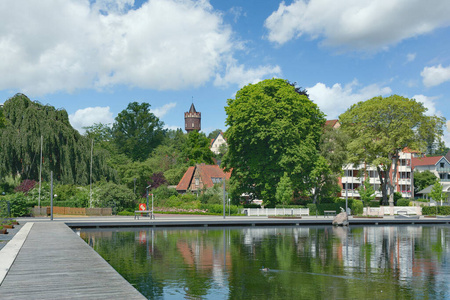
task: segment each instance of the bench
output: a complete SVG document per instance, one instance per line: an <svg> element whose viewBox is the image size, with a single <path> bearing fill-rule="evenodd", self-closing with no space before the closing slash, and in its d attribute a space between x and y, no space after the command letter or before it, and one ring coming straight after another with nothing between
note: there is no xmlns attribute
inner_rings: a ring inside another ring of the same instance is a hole
<svg viewBox="0 0 450 300"><path fill-rule="evenodd" d="M324 216L327 217L332 216L336 216L336 211L330 210L325 210L324 212Z"/></svg>
<svg viewBox="0 0 450 300"><path fill-rule="evenodd" d="M396 214L401 215L406 215L409 213L405 210L400 210L396 212L398 213Z"/></svg>
<svg viewBox="0 0 450 300"><path fill-rule="evenodd" d="M134 213L134 219L140 219L138 218L142 215L145 215L151 218L151 219L155 219L155 217L152 210L136 210Z"/></svg>

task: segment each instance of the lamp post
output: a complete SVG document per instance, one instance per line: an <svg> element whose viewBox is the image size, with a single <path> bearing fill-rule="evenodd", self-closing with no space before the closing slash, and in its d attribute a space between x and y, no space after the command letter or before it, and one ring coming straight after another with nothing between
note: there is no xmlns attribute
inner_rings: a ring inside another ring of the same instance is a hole
<svg viewBox="0 0 450 300"><path fill-rule="evenodd" d="M148 211L149 203L149 189L151 186L152 185L148 185L146 188L146 193L147 191L146 196L146 208Z"/></svg>

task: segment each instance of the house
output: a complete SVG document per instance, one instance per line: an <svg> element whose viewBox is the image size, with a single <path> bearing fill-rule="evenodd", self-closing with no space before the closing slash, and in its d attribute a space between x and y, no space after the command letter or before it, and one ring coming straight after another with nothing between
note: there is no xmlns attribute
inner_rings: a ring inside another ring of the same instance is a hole
<svg viewBox="0 0 450 300"><path fill-rule="evenodd" d="M422 172L427 170L435 174L437 178L439 178L441 182L450 182L450 163L448 159L444 156L432 156L428 157L417 157L413 158L412 162L413 168L415 172Z"/></svg>
<svg viewBox="0 0 450 300"><path fill-rule="evenodd" d="M325 124L326 127L329 127L327 126L334 128L332 129L336 129L340 127L340 123L338 119L335 119L331 120L327 120Z"/></svg>
<svg viewBox="0 0 450 300"><path fill-rule="evenodd" d="M196 192L203 190L202 189L214 187L213 186L218 183L222 183L224 178L229 179L231 175L231 172L225 172L217 165L206 165L203 163L195 166L190 166L183 176L176 188L179 193L186 193L187 191Z"/></svg>
<svg viewBox="0 0 450 300"><path fill-rule="evenodd" d="M213 139L211 141L210 148L213 153L218 154L220 153L219 148L220 150L220 146L224 144L227 145L226 139L224 137L222 132L219 132L217 136Z"/></svg>

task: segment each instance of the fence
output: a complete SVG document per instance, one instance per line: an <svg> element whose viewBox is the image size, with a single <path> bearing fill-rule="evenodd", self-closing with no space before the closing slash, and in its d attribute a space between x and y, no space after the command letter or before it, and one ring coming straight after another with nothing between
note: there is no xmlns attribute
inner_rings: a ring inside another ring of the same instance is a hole
<svg viewBox="0 0 450 300"><path fill-rule="evenodd" d="M301 215L309 215L309 208L245 208L241 210L241 213L246 215L249 216L266 216L287 215L291 215L296 216Z"/></svg>
<svg viewBox="0 0 450 300"><path fill-rule="evenodd" d="M381 206L379 207L365 207L363 210L363 214L366 215L378 216L391 215L405 214L410 215L422 215L422 208L418 206L396 206L392 207L388 206Z"/></svg>
<svg viewBox="0 0 450 300"><path fill-rule="evenodd" d="M53 214L68 215L77 215L100 216L107 216L112 215L112 208L83 208L63 207L59 207L53 206ZM35 216L50 215L50 206L43 207L43 206L39 207L35 206L32 210L32 215Z"/></svg>

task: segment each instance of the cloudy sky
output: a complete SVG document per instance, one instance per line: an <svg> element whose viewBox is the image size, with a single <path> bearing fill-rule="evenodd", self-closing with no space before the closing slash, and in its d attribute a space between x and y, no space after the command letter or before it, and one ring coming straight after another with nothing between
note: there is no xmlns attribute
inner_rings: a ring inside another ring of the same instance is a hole
<svg viewBox="0 0 450 300"><path fill-rule="evenodd" d="M336 118L352 104L375 96L397 94L423 102L429 113L450 118L450 6L447 0L342 0L278 1L198 0L97 0L1 0L0 5L0 104L20 91L33 100L67 110L72 124L77 129L97 123L112 123L116 115L133 101L150 103L152 111L164 122L167 128L184 128L183 114L193 101L198 111L202 111L202 129L206 134L217 128L225 129L225 112L226 100L233 97L237 90L247 84L274 77L285 78L308 90L310 97L327 115L328 119ZM444 140L450 147L450 135L448 129Z"/></svg>

